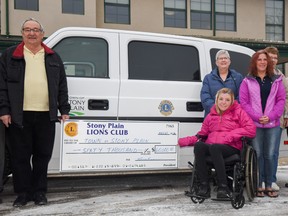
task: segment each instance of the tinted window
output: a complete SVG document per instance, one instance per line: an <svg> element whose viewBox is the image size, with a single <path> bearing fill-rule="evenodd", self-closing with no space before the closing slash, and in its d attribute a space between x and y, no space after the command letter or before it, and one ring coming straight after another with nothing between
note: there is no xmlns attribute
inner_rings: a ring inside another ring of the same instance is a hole
<svg viewBox="0 0 288 216"><path fill-rule="evenodd" d="M105 6L105 23L111 23L126 24L130 24L130 0L105 0L104 4Z"/></svg>
<svg viewBox="0 0 288 216"><path fill-rule="evenodd" d="M212 0L190 0L191 10L190 12L191 14L190 18L191 28L198 29L211 29L212 12L211 1Z"/></svg>
<svg viewBox="0 0 288 216"><path fill-rule="evenodd" d="M134 42L130 42L128 49L129 65L129 79L152 80L182 81L199 81L200 77L199 56L198 51L195 47L189 46L170 44L136 41L132 41Z"/></svg>
<svg viewBox="0 0 288 216"><path fill-rule="evenodd" d="M187 24L186 23L186 16L187 18L186 11L186 0L164 0L164 26L167 27L173 27L186 28Z"/></svg>
<svg viewBox="0 0 288 216"><path fill-rule="evenodd" d="M249 55L228 50L229 54L230 54L231 62L230 68L235 70L240 73L245 77L248 72L248 70L250 62L251 57ZM212 68L216 68L215 59L216 54L220 49L212 49L211 48L210 53Z"/></svg>
<svg viewBox="0 0 288 216"><path fill-rule="evenodd" d="M39 4L38 0L15 0L14 3L14 8L17 9L26 10L39 11Z"/></svg>
<svg viewBox="0 0 288 216"><path fill-rule="evenodd" d="M62 0L62 13L75 14L85 15L84 14L84 0Z"/></svg>
<svg viewBox="0 0 288 216"><path fill-rule="evenodd" d="M53 48L61 57L64 63L67 76L84 77L89 77L108 78L108 44L104 39L98 38L74 37L70 37L62 40Z"/></svg>
<svg viewBox="0 0 288 216"><path fill-rule="evenodd" d="M233 31L237 30L236 29L236 5L235 0L224 0L226 1L220 0L215 0L215 18L216 30Z"/></svg>

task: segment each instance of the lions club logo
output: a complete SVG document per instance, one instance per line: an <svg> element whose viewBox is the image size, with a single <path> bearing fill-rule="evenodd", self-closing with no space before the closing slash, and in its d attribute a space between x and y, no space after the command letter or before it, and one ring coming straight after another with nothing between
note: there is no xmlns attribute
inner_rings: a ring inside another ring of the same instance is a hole
<svg viewBox="0 0 288 216"><path fill-rule="evenodd" d="M159 109L161 114L165 116L167 116L171 115L173 110L174 110L174 107L171 101L167 100L163 100L163 102L162 100L158 108Z"/></svg>
<svg viewBox="0 0 288 216"><path fill-rule="evenodd" d="M71 137L76 136L78 133L78 124L74 122L71 122L66 125L64 130L66 134L67 135Z"/></svg>

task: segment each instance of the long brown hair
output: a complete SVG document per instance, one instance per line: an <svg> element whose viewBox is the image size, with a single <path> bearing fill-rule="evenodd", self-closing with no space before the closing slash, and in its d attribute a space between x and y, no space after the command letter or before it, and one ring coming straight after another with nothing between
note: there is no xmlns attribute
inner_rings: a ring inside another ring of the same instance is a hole
<svg viewBox="0 0 288 216"><path fill-rule="evenodd" d="M222 94L229 94L231 97L231 103L230 107L234 102L235 98L234 93L231 89L227 88L223 88L219 90L218 90L215 97L215 104L216 110L218 114L220 114L223 112L219 109L218 102L219 96Z"/></svg>
<svg viewBox="0 0 288 216"><path fill-rule="evenodd" d="M266 51L264 50L259 50L255 53L254 53L251 59L249 70L249 75L256 76L258 75L257 68L257 60L260 54L265 54L267 58L267 63L266 74L270 77L272 77L274 74L274 70L273 63L270 57Z"/></svg>

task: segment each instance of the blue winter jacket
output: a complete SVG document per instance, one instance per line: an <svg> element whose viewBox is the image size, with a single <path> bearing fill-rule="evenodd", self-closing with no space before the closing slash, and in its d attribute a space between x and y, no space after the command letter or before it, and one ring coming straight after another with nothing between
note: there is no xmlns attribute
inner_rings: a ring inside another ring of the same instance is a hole
<svg viewBox="0 0 288 216"><path fill-rule="evenodd" d="M229 74L230 74L225 81L222 80L218 74L218 68L215 68L208 74L204 77L203 83L200 95L202 105L205 111L205 116L203 117L206 117L210 111L210 110L215 103L215 98L217 91L221 89L222 88L229 88L233 90L235 97L235 99L239 101L238 96L239 98L239 91L240 85L243 79L243 75L239 73L232 69L229 69Z"/></svg>

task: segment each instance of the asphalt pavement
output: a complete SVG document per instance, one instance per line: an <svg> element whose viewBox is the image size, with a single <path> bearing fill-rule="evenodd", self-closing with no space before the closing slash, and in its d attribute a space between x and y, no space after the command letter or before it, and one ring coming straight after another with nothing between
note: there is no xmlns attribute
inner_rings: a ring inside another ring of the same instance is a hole
<svg viewBox="0 0 288 216"><path fill-rule="evenodd" d="M26 206L19 208L11 207L16 195L13 194L12 179L7 182L3 192L0 196L4 202L0 206L0 215L19 216L25 215L38 216L43 216L59 215L63 216L72 215L98 216L107 215L118 216L123 215L128 216L137 215L135 216L158 215L172 216L193 215L201 216L212 215L220 216L247 215L251 216L258 215L264 216L279 215L288 215L288 188L283 187L288 180L288 166L282 164L278 170L278 182L281 187L278 198L255 198L252 202L246 201L244 207L238 210L234 209L229 201L214 201L210 199L205 200L202 204L194 204L189 197L184 195L184 191L188 189L188 185L190 180L190 173L155 174L115 176L105 176L62 178L49 178L48 184L49 188L47 195L49 203L45 206L35 206L33 202L29 202ZM284 160L283 164L287 163Z"/></svg>

